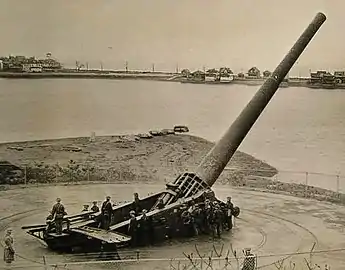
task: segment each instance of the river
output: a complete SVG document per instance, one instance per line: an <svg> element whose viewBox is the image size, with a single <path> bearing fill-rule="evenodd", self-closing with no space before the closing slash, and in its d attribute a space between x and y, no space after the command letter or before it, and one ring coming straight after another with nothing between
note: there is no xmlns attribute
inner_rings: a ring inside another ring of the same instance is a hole
<svg viewBox="0 0 345 270"><path fill-rule="evenodd" d="M169 128L177 124L188 125L192 134L214 141L218 140L257 90L258 86L230 85L201 85L166 82L119 80L63 79L11 80L1 79L0 87L0 142L81 136L89 136L93 130L98 135L118 134L144 132L153 129ZM284 88L279 90L240 147L240 149L270 163L283 171L304 171L334 174L338 173L345 174L345 125L344 121L345 111L345 91L316 90L304 88Z"/></svg>

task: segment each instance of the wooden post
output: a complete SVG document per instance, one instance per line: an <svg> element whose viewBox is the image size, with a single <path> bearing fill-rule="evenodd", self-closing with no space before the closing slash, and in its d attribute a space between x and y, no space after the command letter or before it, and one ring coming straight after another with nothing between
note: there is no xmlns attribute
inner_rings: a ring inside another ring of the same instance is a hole
<svg viewBox="0 0 345 270"><path fill-rule="evenodd" d="M336 186L336 192L339 193L340 185L340 179L339 175L337 175Z"/></svg>
<svg viewBox="0 0 345 270"><path fill-rule="evenodd" d="M24 183L26 187L27 184L27 167L25 164L24 171Z"/></svg>
<svg viewBox="0 0 345 270"><path fill-rule="evenodd" d="M45 256L43 256L43 260L44 268L45 270L49 269L47 267L46 259Z"/></svg>

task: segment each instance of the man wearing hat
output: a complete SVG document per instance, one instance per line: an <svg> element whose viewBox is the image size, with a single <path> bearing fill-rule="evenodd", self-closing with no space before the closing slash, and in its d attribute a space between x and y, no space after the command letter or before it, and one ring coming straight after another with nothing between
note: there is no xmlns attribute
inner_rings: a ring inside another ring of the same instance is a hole
<svg viewBox="0 0 345 270"><path fill-rule="evenodd" d="M232 221L232 217L234 209L233 203L232 203L230 195L228 198L227 196L226 209L226 219L227 229L228 231L232 229L233 225Z"/></svg>
<svg viewBox="0 0 345 270"><path fill-rule="evenodd" d="M137 245L137 236L138 232L139 224L137 220L135 215L135 211L133 210L131 211L130 212L130 220L128 228L128 232L131 237L131 245L132 247L136 247Z"/></svg>
<svg viewBox="0 0 345 270"><path fill-rule="evenodd" d="M112 205L112 204L110 200L111 198L110 196L106 196L106 200L103 202L101 210L102 216L102 225L103 229L108 230L109 230L110 223L112 215L112 210L113 212Z"/></svg>
<svg viewBox="0 0 345 270"><path fill-rule="evenodd" d="M100 211L100 210L97 204L97 201L93 201L93 206L91 207L91 211L95 212L96 213Z"/></svg>
<svg viewBox="0 0 345 270"><path fill-rule="evenodd" d="M251 248L246 248L243 250L244 258L243 265L241 270L254 270L256 265L255 257L254 254L251 253Z"/></svg>
<svg viewBox="0 0 345 270"><path fill-rule="evenodd" d="M11 264L14 259L15 249L14 251L13 243L12 228L11 230L10 228L6 230L6 234L4 238L4 262L7 264Z"/></svg>
<svg viewBox="0 0 345 270"><path fill-rule="evenodd" d="M62 235L62 224L64 216L68 214L65 212L65 208L63 204L61 203L61 199L57 197L56 202L57 202L53 207L51 212L55 222L56 229L56 233L60 235L61 233Z"/></svg>
<svg viewBox="0 0 345 270"><path fill-rule="evenodd" d="M140 220L139 221L139 234L138 232L139 237L139 241L141 245L146 246L153 243L153 234L152 219L146 215L148 210L144 209L142 211L142 216Z"/></svg>

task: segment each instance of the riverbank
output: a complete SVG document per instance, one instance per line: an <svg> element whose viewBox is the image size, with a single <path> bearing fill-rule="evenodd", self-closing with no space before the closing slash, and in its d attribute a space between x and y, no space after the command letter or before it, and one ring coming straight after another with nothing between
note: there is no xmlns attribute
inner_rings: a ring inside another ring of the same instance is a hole
<svg viewBox="0 0 345 270"><path fill-rule="evenodd" d="M104 72L105 73L99 72L55 72L33 73L24 73L4 72L0 72L0 78L11 79L56 79L61 78L66 79L139 79L154 80L165 81L169 80L175 76L168 73L147 73L141 72L136 73Z"/></svg>
<svg viewBox="0 0 345 270"><path fill-rule="evenodd" d="M265 79L261 78L257 79L237 78L230 82L213 83L201 81L189 81L180 74L175 73L155 72L131 71L126 73L122 71L100 71L96 70L91 72L86 71L78 72L74 71L56 72L32 73L6 72L0 72L0 78L7 79L97 79L120 80L145 80L162 81L184 83L191 83L219 85L237 85L260 86L264 83ZM288 83L286 82L282 83L281 87L285 88L290 87L298 87L324 89L344 89L345 85L333 86L331 88L318 84L312 85L308 84L308 79L304 78L290 78Z"/></svg>

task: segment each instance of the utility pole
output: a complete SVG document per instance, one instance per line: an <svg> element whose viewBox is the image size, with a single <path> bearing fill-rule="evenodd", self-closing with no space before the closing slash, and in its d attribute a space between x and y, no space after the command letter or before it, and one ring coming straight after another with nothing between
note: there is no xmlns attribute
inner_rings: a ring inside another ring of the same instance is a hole
<svg viewBox="0 0 345 270"><path fill-rule="evenodd" d="M152 72L155 72L155 64L153 62L152 67Z"/></svg>
<svg viewBox="0 0 345 270"><path fill-rule="evenodd" d="M103 71L103 65L102 60L100 63L101 71Z"/></svg>
<svg viewBox="0 0 345 270"><path fill-rule="evenodd" d="M128 71L128 61L126 61L125 64L125 70L127 74Z"/></svg>
<svg viewBox="0 0 345 270"><path fill-rule="evenodd" d="M89 70L89 66L87 61L86 64L86 69Z"/></svg>
<svg viewBox="0 0 345 270"><path fill-rule="evenodd" d="M179 67L177 62L176 67L176 73L179 73Z"/></svg>

